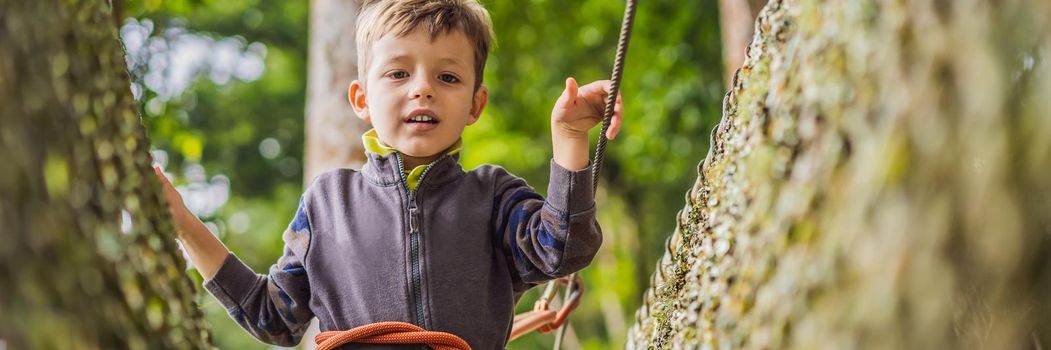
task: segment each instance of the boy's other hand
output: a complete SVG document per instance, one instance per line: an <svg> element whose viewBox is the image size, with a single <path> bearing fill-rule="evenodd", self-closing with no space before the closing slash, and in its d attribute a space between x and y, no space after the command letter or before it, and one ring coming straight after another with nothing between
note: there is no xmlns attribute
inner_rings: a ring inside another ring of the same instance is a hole
<svg viewBox="0 0 1051 350"><path fill-rule="evenodd" d="M575 79L571 77L566 79L566 87L562 94L556 102L552 112L552 131L566 137L581 138L586 138L588 130L601 122L604 113L609 91L612 87L612 82L608 80L600 80L579 87ZM622 96L618 94L610 124L606 134L607 139L614 139L620 129L623 109Z"/></svg>
<svg viewBox="0 0 1051 350"><path fill-rule="evenodd" d="M182 231L183 227L185 227L185 223L192 215L186 207L181 197L181 196L168 179L160 168L155 166L154 170L161 184L164 195L167 201L169 210L173 219L175 222L177 230Z"/></svg>
<svg viewBox="0 0 1051 350"><path fill-rule="evenodd" d="M208 229L202 222L187 209L180 195L158 167L153 167L160 182L176 227L177 237L182 243L181 247L185 250L193 267L197 269L205 281L212 280L223 265L229 253L228 248L214 235Z"/></svg>

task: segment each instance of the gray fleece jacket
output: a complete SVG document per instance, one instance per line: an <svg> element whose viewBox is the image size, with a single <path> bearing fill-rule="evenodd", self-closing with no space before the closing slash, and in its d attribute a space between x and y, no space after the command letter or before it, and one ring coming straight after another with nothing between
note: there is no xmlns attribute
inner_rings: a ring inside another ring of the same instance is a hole
<svg viewBox="0 0 1051 350"><path fill-rule="evenodd" d="M284 235L284 254L266 275L257 274L231 253L214 277L203 286L226 307L229 314L240 326L265 343L284 346L298 345L312 316L318 318L321 331L344 330L379 321L402 321L460 336L475 349L504 349L511 329L514 306L522 294L532 286L580 270L591 262L603 240L595 215L590 168L572 172L551 161L550 182L546 200L521 179L496 166L485 165L465 173L458 162L459 154L445 155L428 166L415 190L408 190L398 153L382 156L367 151L368 161L361 171L341 169L319 175L303 194L298 210ZM348 345L345 349L404 348L399 346Z"/></svg>

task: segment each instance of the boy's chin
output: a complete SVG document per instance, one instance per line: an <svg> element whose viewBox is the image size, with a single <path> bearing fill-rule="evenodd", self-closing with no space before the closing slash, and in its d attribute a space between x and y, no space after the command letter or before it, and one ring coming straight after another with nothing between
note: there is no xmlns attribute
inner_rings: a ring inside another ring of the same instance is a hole
<svg viewBox="0 0 1051 350"><path fill-rule="evenodd" d="M405 142L399 145L403 147L396 147L401 154L415 158L436 158L448 152L456 143L455 141L443 146L437 144L444 144L444 142L433 139L426 140L412 140L413 142Z"/></svg>
<svg viewBox="0 0 1051 350"><path fill-rule="evenodd" d="M409 147L405 150L399 150L402 154L416 158L437 158L449 152L455 146L456 142L443 147L441 146L426 146L418 148Z"/></svg>
<svg viewBox="0 0 1051 350"><path fill-rule="evenodd" d="M424 147L417 148L409 147L400 151L404 155L416 158L425 158L437 156L441 154L442 150L438 149L432 149Z"/></svg>
<svg viewBox="0 0 1051 350"><path fill-rule="evenodd" d="M404 152L403 150L402 154L408 156L415 158L427 158L440 156L441 152L436 152L432 153L426 152Z"/></svg>

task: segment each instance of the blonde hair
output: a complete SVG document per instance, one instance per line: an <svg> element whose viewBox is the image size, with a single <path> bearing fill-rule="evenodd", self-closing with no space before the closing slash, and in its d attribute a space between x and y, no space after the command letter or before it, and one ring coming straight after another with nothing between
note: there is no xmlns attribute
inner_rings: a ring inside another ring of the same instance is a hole
<svg viewBox="0 0 1051 350"><path fill-rule="evenodd" d="M398 36L406 35L422 25L426 26L432 38L458 30L465 34L468 40L474 43L474 53L476 78L474 86L476 90L481 86L484 69L493 38L492 23L487 10L475 0L372 0L364 3L358 18L356 33L359 78L364 82L371 57L368 53L375 42L385 34L392 33Z"/></svg>

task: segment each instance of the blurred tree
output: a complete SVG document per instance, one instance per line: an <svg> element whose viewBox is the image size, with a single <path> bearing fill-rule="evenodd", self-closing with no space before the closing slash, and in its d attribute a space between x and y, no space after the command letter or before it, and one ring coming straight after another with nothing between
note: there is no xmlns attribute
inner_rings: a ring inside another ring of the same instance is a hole
<svg viewBox="0 0 1051 350"><path fill-rule="evenodd" d="M311 2L310 25L309 79L307 92L306 139L306 154L304 182L308 183L317 175L325 171L341 167L359 168L364 162L364 149L359 141L361 135L369 129L368 124L355 116L347 98L347 90L350 82L357 79L357 53L355 41L355 27L360 0L316 0Z"/></svg>
<svg viewBox="0 0 1051 350"><path fill-rule="evenodd" d="M149 142L133 103L126 67L108 6L100 1L0 1L0 156L6 166L0 175L0 257L0 348L29 349L87 348L172 349L211 349L203 319L193 299L195 291L177 254L172 225L150 164Z"/></svg>
<svg viewBox="0 0 1051 350"><path fill-rule="evenodd" d="M315 0L310 3L310 26L309 69L306 115L306 150L303 181L305 187L318 175L326 171L346 167L360 169L365 160L363 145L359 141L361 135L369 129L369 124L356 117L348 102L347 91L350 82L357 79L358 72L355 33L360 0ZM313 339L320 331L315 318L304 337L301 349L315 349Z"/></svg>
<svg viewBox="0 0 1051 350"><path fill-rule="evenodd" d="M730 79L734 79L734 74L744 61L744 54L751 40L756 21L756 17L767 2L763 0L719 0L719 22L722 32L723 54L723 64L726 71L726 86L730 85Z"/></svg>
<svg viewBox="0 0 1051 350"><path fill-rule="evenodd" d="M755 20L763 6L768 2L764 0L720 0L719 4L723 51L723 57L725 72L725 83L729 86L734 73L739 68L743 62L747 46L751 41Z"/></svg>

